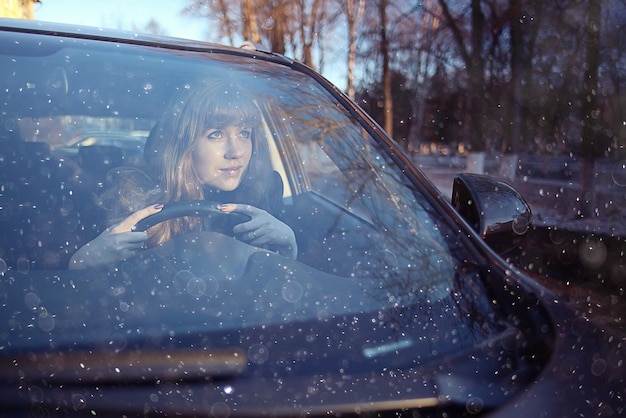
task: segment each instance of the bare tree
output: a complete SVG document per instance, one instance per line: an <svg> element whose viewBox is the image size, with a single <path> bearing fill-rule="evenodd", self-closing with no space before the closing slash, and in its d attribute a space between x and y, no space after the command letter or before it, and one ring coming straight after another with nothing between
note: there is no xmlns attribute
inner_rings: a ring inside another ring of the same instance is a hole
<svg viewBox="0 0 626 418"><path fill-rule="evenodd" d="M250 41L268 46L271 50L277 53L290 55L310 66L315 68L321 62L322 48L316 49L320 43L321 35L330 24L330 19L336 15L329 12L331 5L329 0L241 0L237 1L215 0L194 0L184 9L184 13L208 18L217 21L221 33L233 46L236 42ZM319 61L315 62L314 51L319 51Z"/></svg>
<svg viewBox="0 0 626 418"><path fill-rule="evenodd" d="M365 4L365 0L346 0L346 4L345 6L348 30L348 48L347 71L347 95L353 99L355 98L354 77L356 61L357 43L356 44L357 30L357 24L362 17Z"/></svg>
<svg viewBox="0 0 626 418"><path fill-rule="evenodd" d="M430 0L418 2L409 2L394 0L365 2L363 23L358 27L360 51L358 55L362 79L358 97L368 101L362 104L399 143L403 144L411 151L417 150L424 123L428 96L433 88L430 80L440 64L439 60L446 60L445 55L450 56L448 44L440 41L441 26L439 17L430 12L430 7L438 0Z"/></svg>
<svg viewBox="0 0 626 418"><path fill-rule="evenodd" d="M597 151L596 142L599 138L600 133L598 95L598 82L600 62L600 41L602 9L602 0L589 0L587 6L587 18L585 35L585 69L581 92L582 150L581 185L582 189L581 210L581 216L590 217L594 215L595 209L595 196L593 184L595 157Z"/></svg>
<svg viewBox="0 0 626 418"><path fill-rule="evenodd" d="M262 41L257 19L254 0L241 0L241 11L243 23L242 34L244 39L258 44ZM223 0L220 0L221 7L224 7ZM223 9L220 14L225 15Z"/></svg>
<svg viewBox="0 0 626 418"><path fill-rule="evenodd" d="M466 122L469 126L470 139L469 144L473 151L483 151L485 147L482 123L485 93L485 60L483 56L483 47L485 23L485 18L481 6L481 0L472 0L470 5L471 13L470 45L467 45L464 34L464 30L460 25L460 20L452 15L447 0L438 0L443 16L451 32L458 51L467 69L468 75L468 117Z"/></svg>
<svg viewBox="0 0 626 418"><path fill-rule="evenodd" d="M143 31L153 34L158 35L167 35L167 31L154 19L150 19L150 21L144 26Z"/></svg>
<svg viewBox="0 0 626 418"><path fill-rule="evenodd" d="M415 92L412 96L412 119L408 139L407 147L409 151L418 151L425 127L426 110L428 97L432 94L441 94L433 80L433 74L443 74L443 62L448 54L447 39L442 42L441 29L440 10L436 0L422 0L418 6L407 11L411 18L409 26L405 30L406 34L405 49L407 50L406 61L403 66L408 69L408 77L413 83L411 87Z"/></svg>
<svg viewBox="0 0 626 418"><path fill-rule="evenodd" d="M380 48L382 60L383 109L384 119L384 123L383 127L390 136L393 136L393 103L391 95L391 78L390 65L389 42L387 35L387 0L379 0L378 6L380 22Z"/></svg>
<svg viewBox="0 0 626 418"><path fill-rule="evenodd" d="M346 51L348 95L368 98L369 103L363 103L387 131L412 150L418 150L417 142L422 139L431 142L468 141L473 151L489 149L518 152L563 152L567 147L583 145L581 138L590 136L582 133L581 115L596 115L601 107L612 127L601 132L595 127L594 134L612 135L615 143L624 127L618 121L623 120L619 96L623 89L624 45L617 31L606 30L598 41L607 42L610 36L613 47L598 57L598 79L609 96L601 96L594 111L580 109L590 90L583 88L583 72L591 68L584 53L583 35L587 14L586 8L593 0L424 0L418 1L380 0L371 1L359 0L190 0L186 11L218 21L221 36L233 44L247 39L267 45L277 52L292 56L321 71L326 47L333 48L339 43L325 45L324 41L340 31L348 31L340 47ZM619 13L610 17L615 22L622 22ZM623 0L594 0L612 4ZM354 94L358 82L359 92Z"/></svg>
<svg viewBox="0 0 626 418"><path fill-rule="evenodd" d="M519 145L520 141L523 116L522 111L522 93L524 65L526 61L523 49L523 33L521 3L519 0L509 0L510 41L511 83L511 95L510 128L508 138L509 145L505 144L504 148L508 148L515 153L519 150Z"/></svg>

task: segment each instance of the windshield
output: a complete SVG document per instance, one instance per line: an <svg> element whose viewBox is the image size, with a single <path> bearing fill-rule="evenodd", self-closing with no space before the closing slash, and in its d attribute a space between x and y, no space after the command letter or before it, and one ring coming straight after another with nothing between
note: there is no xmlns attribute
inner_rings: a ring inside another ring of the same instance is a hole
<svg viewBox="0 0 626 418"><path fill-rule="evenodd" d="M261 375L299 375L313 370L380 371L390 367L423 367L444 356L472 348L511 327L489 298L483 274L452 221L426 197L404 167L394 160L370 127L336 99L315 80L284 65L234 54L200 53L41 37L21 49L4 48L0 60L0 109L4 130L0 150L1 308L4 323L0 338L0 351L81 349L122 351L142 347L238 347L252 365L267 367ZM282 189L280 210L273 214L294 231L298 256L292 259L270 249L245 243L227 229L205 227L175 237L117 262L81 270L68 270L71 255L112 225L100 198L110 186L111 169L143 166L143 148L168 112L172 99L214 78L233 80L252 98L261 115L255 136L266 144L272 171L279 174Z"/></svg>

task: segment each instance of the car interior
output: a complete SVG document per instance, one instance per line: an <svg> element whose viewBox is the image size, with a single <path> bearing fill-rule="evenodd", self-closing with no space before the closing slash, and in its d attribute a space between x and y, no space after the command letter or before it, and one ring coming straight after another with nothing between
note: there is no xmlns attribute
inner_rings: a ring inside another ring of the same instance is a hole
<svg viewBox="0 0 626 418"><path fill-rule="evenodd" d="M112 169L134 163L127 159L123 148L112 145L99 145L81 146L75 156L57 156L48 142L26 141L18 128L19 122L4 120L3 126L17 126L10 131L5 128L0 145L0 203L2 207L0 222L4 233L0 255L9 267L21 269L52 269L65 268L74 250L94 238L104 227L105 212L97 205L97 196L105 190L107 173ZM365 244L364 237L357 235L365 233L369 222L346 209L345 203L331 200L318 191L313 191L307 181L296 184L287 177L287 171L295 167L286 168L281 157L280 144L271 143L274 170L280 173L284 184L285 220L296 232L300 250L300 259L320 269L348 275L354 263L349 261L357 254L346 257L320 257L320 251L335 252L346 246L355 248L357 243ZM299 169L298 178L309 180L304 171ZM352 244L346 242L347 233L357 234L351 238ZM315 222L310 221L314 215Z"/></svg>
<svg viewBox="0 0 626 418"><path fill-rule="evenodd" d="M16 49L5 45L1 51L12 55L11 65L1 69L4 102L0 114L0 225L5 233L0 240L0 257L11 269L64 269L75 250L92 239L105 228L105 214L96 199L107 187L106 175L112 168L137 164L137 132L148 133L155 125L173 92L193 86L195 80L223 74L223 64L217 56L214 63L175 56L169 61L145 51L138 55L131 45L122 54L77 41L32 44L32 40L24 39L32 48ZM273 168L283 179L285 211L281 218L295 231L299 251L298 260L320 270L342 276L349 276L375 260L383 266L399 254L390 254L377 233L382 225L395 230L400 223L414 217L415 225L405 228L407 242L414 242L415 232L436 251L445 254L443 241L433 227L425 227L430 218L425 205L408 202L410 206L423 207L424 213L403 215L400 199L417 199L402 190L387 190L386 185L407 182L400 177L385 181L380 176L394 176L393 170L379 170L373 165L394 166L356 122L337 106L317 111L320 92L312 88L294 95L276 79L300 84L306 78L286 68L276 77L277 66L258 61L252 69L243 59L229 75L253 90L264 118L262 136L268 141ZM72 142L84 129L91 138L75 152L67 152ZM264 73L271 74L266 84L258 82ZM404 239L400 231L393 239ZM125 133L129 147L120 137ZM394 219L392 213L404 219Z"/></svg>
<svg viewBox="0 0 626 418"><path fill-rule="evenodd" d="M93 238L101 229L102 214L96 203L95 196L103 186L107 170L123 164L124 158L120 148L109 146L98 146L82 147L75 158L57 158L48 143L25 141L16 130L9 132L5 131L0 143L0 201L1 209L0 226L4 232L0 256L9 266L20 269L64 268L77 245L81 245Z"/></svg>

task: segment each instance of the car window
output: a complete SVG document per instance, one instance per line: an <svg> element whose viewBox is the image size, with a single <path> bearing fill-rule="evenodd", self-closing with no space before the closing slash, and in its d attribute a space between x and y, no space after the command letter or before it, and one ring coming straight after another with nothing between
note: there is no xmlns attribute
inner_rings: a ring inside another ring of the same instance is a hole
<svg viewBox="0 0 626 418"><path fill-rule="evenodd" d="M247 348L278 349L260 330L271 330L276 339L285 329L322 346L356 347L354 368L426 362L486 340L510 327L490 300L482 270L467 261L472 258L456 225L428 197L360 118L311 77L286 65L231 52L227 54L154 48L93 41L36 36L22 40L28 48L4 48L0 60L0 115L2 119L0 220L2 229L2 280L38 283L26 294L13 295L20 305L3 304L13 324L12 333L0 333L2 343L31 347L111 344L122 347L147 338L174 344L197 332L207 337L207 344L224 345L247 335ZM135 152L137 137L142 145L174 96L197 87L209 77L234 80L253 96L263 118L259 136L269 144L273 167L284 183L282 220L294 230L299 248L296 261L249 245L213 230L184 235L116 264L83 272L67 271L68 257L108 227L99 198L107 189L107 176L114 168L141 165L142 155ZM73 153L67 150L80 141L83 132L90 138ZM296 373L274 363L281 373Z"/></svg>

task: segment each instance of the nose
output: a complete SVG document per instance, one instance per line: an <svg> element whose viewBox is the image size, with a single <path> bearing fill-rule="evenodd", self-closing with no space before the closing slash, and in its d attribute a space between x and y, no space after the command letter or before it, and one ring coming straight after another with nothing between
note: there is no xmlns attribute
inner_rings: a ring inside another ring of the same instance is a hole
<svg viewBox="0 0 626 418"><path fill-rule="evenodd" d="M241 141L231 135L228 135L226 143L226 148L224 156L227 159L236 159L240 158L243 154L243 145Z"/></svg>

